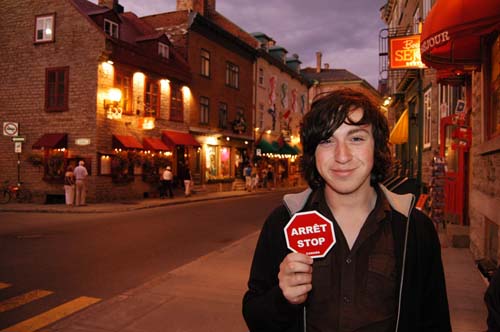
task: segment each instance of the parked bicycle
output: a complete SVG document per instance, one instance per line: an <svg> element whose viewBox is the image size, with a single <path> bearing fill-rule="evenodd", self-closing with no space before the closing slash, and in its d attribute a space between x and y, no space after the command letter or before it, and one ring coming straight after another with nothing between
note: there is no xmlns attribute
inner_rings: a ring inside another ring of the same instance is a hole
<svg viewBox="0 0 500 332"><path fill-rule="evenodd" d="M30 202L32 195L30 190L22 187L22 183L15 185L11 185L8 180L4 182L3 186L0 190L0 204L4 204L8 203L12 198L16 199L16 201L21 203L26 202Z"/></svg>

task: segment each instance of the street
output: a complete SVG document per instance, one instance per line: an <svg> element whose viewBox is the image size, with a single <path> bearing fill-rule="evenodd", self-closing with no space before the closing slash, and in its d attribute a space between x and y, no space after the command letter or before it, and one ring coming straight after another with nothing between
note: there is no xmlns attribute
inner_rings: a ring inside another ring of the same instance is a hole
<svg viewBox="0 0 500 332"><path fill-rule="evenodd" d="M283 193L271 193L262 195L177 205L120 213L84 214L16 213L0 213L0 331L70 301L86 306L105 300L145 283L158 276L236 241L260 229L263 219L281 199Z"/></svg>

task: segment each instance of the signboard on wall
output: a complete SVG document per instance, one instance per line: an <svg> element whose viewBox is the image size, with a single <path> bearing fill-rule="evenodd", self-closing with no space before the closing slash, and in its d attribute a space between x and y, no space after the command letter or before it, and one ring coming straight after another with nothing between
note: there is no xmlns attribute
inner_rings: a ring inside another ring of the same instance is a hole
<svg viewBox="0 0 500 332"><path fill-rule="evenodd" d="M421 61L420 44L420 35L411 35L409 36L405 36L393 37L389 38L389 69L412 69L427 68Z"/></svg>

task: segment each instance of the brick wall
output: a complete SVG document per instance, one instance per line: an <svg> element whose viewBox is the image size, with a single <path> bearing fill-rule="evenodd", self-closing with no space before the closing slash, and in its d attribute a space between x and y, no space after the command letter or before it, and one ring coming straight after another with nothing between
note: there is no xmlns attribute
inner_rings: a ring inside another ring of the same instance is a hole
<svg viewBox="0 0 500 332"><path fill-rule="evenodd" d="M0 55L0 68L3 77L0 85L1 121L11 121L20 123L20 132L26 139L21 156L21 180L34 191L36 200L43 201L45 192L63 193L62 184L51 184L41 181L44 172L26 162L26 158L32 153L31 146L41 136L45 133L63 132L68 133L68 155L91 157L95 156L95 147L97 64L99 56L104 49L104 39L102 34L96 32L97 28L68 1L46 0L35 1L23 0L7 0L2 2L2 19L0 23L2 51ZM44 109L45 95L45 68L69 66L69 111L47 113ZM0 140L0 181L15 180L17 176L16 161L13 144L8 137L2 136ZM55 43L34 44L35 15L55 13ZM90 146L80 147L75 145L75 139L81 137L91 138ZM89 192L90 200L96 193ZM94 182L94 176L89 181ZM91 167L95 168L94 161Z"/></svg>

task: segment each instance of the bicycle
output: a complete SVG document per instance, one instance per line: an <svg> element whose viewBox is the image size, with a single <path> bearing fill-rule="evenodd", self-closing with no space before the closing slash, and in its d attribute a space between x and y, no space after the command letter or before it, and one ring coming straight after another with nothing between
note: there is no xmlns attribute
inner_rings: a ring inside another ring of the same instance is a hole
<svg viewBox="0 0 500 332"><path fill-rule="evenodd" d="M9 203L12 198L15 198L17 202L21 203L26 202L30 202L32 195L30 190L26 188L22 188L21 185L23 183L19 183L16 185L10 185L8 180L4 182L4 186L0 190L0 204L4 204Z"/></svg>

